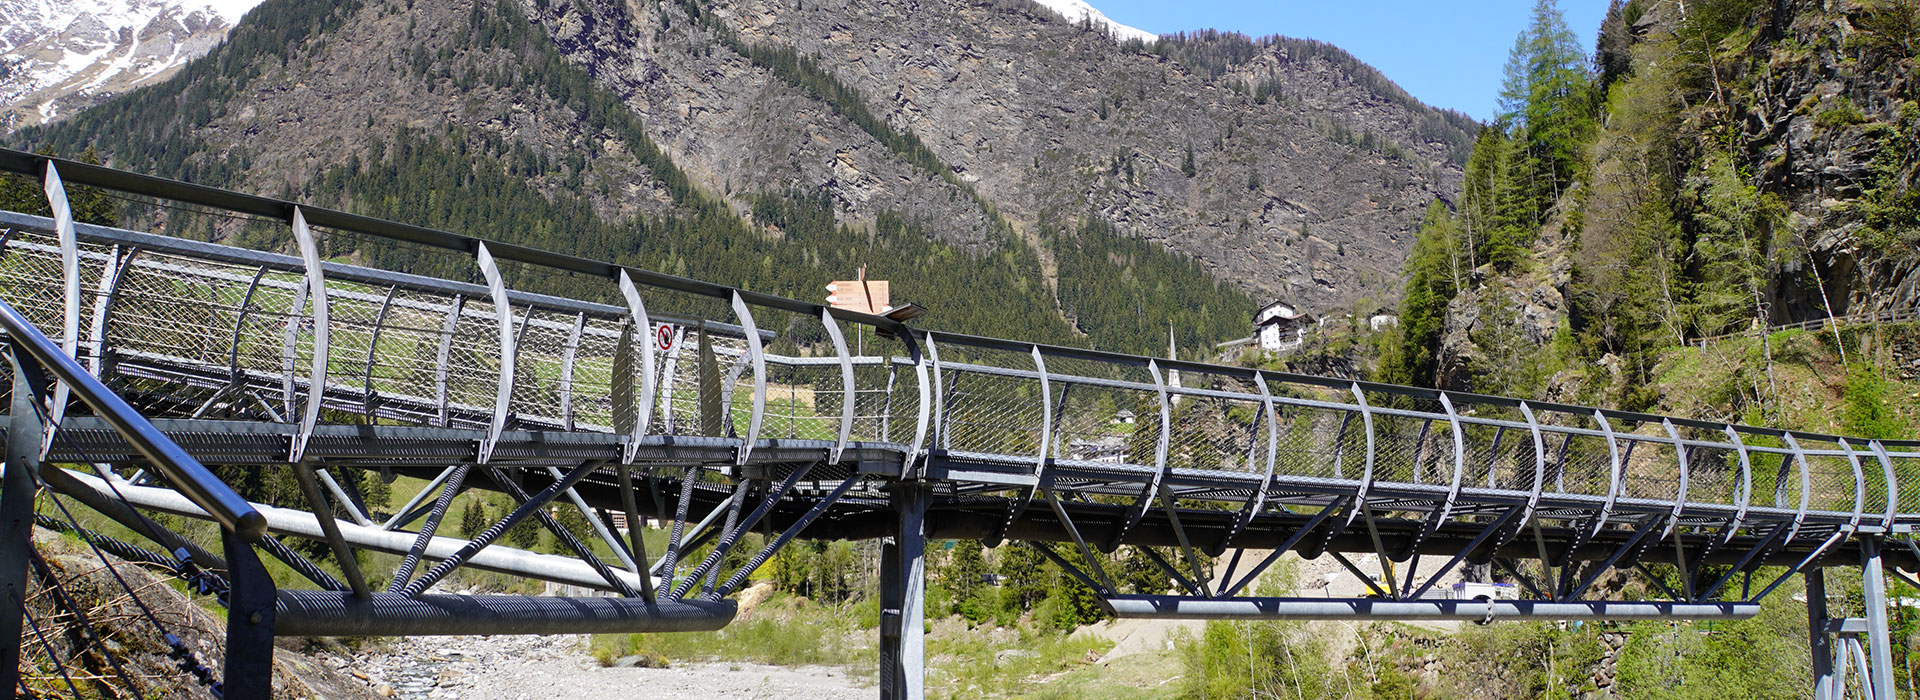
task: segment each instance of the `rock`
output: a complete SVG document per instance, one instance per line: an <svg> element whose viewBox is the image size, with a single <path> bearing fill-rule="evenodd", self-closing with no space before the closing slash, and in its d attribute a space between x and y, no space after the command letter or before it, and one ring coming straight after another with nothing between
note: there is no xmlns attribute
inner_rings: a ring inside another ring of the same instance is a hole
<svg viewBox="0 0 1920 700"><path fill-rule="evenodd" d="M1021 649L1007 649L999 651L995 655L995 661L996 665L1016 660L1023 659L1034 658L1038 656L1037 652Z"/></svg>

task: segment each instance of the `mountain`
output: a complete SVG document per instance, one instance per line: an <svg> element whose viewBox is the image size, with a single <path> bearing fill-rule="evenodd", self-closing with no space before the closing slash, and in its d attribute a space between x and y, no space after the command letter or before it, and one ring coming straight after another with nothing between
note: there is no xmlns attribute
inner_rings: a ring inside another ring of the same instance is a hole
<svg viewBox="0 0 1920 700"><path fill-rule="evenodd" d="M1477 123L1421 105L1351 57L1326 44L1219 34L1119 42L1099 23L1075 24L1028 0L616 1L491 0L454 2L268 0L234 30L228 42L167 80L56 124L17 131L11 143L75 154L91 146L115 165L256 191L293 193L372 213L543 245L802 296L860 263L893 267L897 295L938 302L928 323L1124 349L1162 348L1169 319L1187 348L1245 335L1253 297L1283 296L1321 312L1388 296L1424 204L1458 188L1460 156ZM497 182L496 197L546 210L543 224L525 207L508 217L471 214L495 209L461 181ZM399 180L406 167L470 173L443 192ZM563 222L599 232L562 236ZM970 285L929 279L972 273ZM882 245L906 260L881 259Z"/></svg>
<svg viewBox="0 0 1920 700"><path fill-rule="evenodd" d="M200 57L223 39L232 22L259 0L221 0L218 5L164 0L0 0L0 87L0 132L54 120L87 108L115 94L164 80L192 59Z"/></svg>

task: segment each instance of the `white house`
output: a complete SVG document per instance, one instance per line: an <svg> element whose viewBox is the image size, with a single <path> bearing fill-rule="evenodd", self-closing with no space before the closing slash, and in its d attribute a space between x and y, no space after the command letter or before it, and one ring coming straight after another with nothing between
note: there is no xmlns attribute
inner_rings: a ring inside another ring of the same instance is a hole
<svg viewBox="0 0 1920 700"><path fill-rule="evenodd" d="M1260 309L1253 319L1254 335L1263 351L1278 352L1295 349L1303 345L1306 330L1316 322L1313 316L1284 302L1275 301Z"/></svg>
<svg viewBox="0 0 1920 700"><path fill-rule="evenodd" d="M1068 459L1108 464L1121 464L1125 462L1128 451L1125 439L1118 436L1105 436L1092 439L1070 441L1067 453Z"/></svg>

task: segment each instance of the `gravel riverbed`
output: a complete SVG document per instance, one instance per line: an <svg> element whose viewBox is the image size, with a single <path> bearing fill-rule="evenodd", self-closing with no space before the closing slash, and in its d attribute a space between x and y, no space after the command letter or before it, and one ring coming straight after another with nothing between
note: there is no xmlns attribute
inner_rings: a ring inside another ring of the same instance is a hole
<svg viewBox="0 0 1920 700"><path fill-rule="evenodd" d="M671 669L601 667L587 651L587 637L579 635L549 636L439 637L405 638L372 645L349 656L334 656L330 662L365 682L378 693L408 700L539 700L549 698L576 700L619 699L624 700L689 700L695 698L818 698L828 700L868 698L874 693L871 679L849 677L847 670L835 667L785 667L733 662L675 662Z"/></svg>

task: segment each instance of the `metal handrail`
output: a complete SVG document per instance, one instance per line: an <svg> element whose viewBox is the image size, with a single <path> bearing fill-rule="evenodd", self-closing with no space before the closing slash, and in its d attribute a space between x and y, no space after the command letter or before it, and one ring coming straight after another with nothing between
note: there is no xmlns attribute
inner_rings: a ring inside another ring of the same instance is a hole
<svg viewBox="0 0 1920 700"><path fill-rule="evenodd" d="M7 302L0 300L0 327L16 350L23 350L67 386L118 432L178 491L207 512L222 526L249 542L258 542L267 530L266 518L124 400L93 376Z"/></svg>
<svg viewBox="0 0 1920 700"><path fill-rule="evenodd" d="M1763 333L1772 333L1789 330L1823 329L1830 325L1851 325L1876 322L1895 323L1920 320L1920 308L1892 308L1835 317L1825 317L1767 327L1763 329L1749 329L1728 333L1698 337L1687 342L1691 345L1704 348L1707 343L1738 337L1748 337Z"/></svg>

